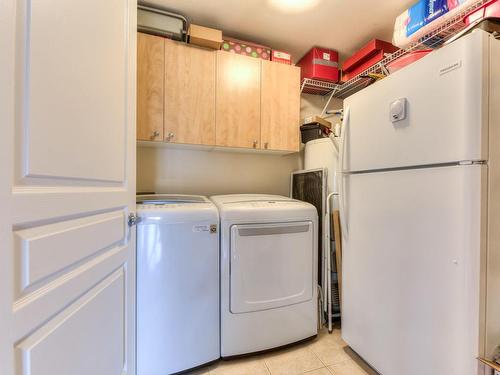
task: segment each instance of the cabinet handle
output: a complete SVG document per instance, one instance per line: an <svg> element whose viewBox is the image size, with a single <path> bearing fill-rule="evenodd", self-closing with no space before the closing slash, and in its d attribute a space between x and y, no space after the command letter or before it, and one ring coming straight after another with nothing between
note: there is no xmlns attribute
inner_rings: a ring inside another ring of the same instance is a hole
<svg viewBox="0 0 500 375"><path fill-rule="evenodd" d="M160 132L157 130L156 130L152 132L151 139L154 139L160 135Z"/></svg>
<svg viewBox="0 0 500 375"><path fill-rule="evenodd" d="M258 142L259 141L255 140L253 142L253 148L256 148L258 144Z"/></svg>
<svg viewBox="0 0 500 375"><path fill-rule="evenodd" d="M176 135L172 132L169 132L166 138L166 140L170 142L174 137Z"/></svg>
<svg viewBox="0 0 500 375"><path fill-rule="evenodd" d="M268 144L269 146L268 142L265 142L264 144L264 148L267 149L268 149Z"/></svg>

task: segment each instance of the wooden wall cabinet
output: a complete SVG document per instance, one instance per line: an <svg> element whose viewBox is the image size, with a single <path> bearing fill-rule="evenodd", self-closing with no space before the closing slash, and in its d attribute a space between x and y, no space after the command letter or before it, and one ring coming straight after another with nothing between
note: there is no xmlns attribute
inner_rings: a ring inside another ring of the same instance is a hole
<svg viewBox="0 0 500 375"><path fill-rule="evenodd" d="M164 38L146 34L138 33L137 38L137 139L151 141L163 141L163 133L164 111L163 107L164 93L164 70L165 66L164 59Z"/></svg>
<svg viewBox="0 0 500 375"><path fill-rule="evenodd" d="M169 40L165 40L165 69L164 128L165 132L164 137L167 142L209 145L215 144L215 109L216 59L214 51L193 47Z"/></svg>
<svg viewBox="0 0 500 375"><path fill-rule="evenodd" d="M299 131L300 105L300 68L293 66L262 60L261 115L261 148L273 150L294 151L299 151L300 143Z"/></svg>
<svg viewBox="0 0 500 375"><path fill-rule="evenodd" d="M198 48L159 37L138 33L137 104L137 140L174 142L175 143L297 152L299 148L300 84L300 69L297 67L221 51L215 51Z"/></svg>
<svg viewBox="0 0 500 375"><path fill-rule="evenodd" d="M221 51L217 51L217 69L216 112L216 145L221 146L251 148L260 148L260 110L261 102L260 98L261 90L261 59Z"/></svg>

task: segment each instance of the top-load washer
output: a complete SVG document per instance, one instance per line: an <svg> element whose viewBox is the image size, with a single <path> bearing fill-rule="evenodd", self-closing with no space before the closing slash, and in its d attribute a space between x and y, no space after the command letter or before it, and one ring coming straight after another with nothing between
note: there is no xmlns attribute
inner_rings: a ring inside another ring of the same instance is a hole
<svg viewBox="0 0 500 375"><path fill-rule="evenodd" d="M137 197L137 210L140 221L137 227L137 375L164 375L180 372L216 360L220 357L219 318L219 262L218 211L214 204L205 197L181 195L152 195Z"/></svg>
<svg viewBox="0 0 500 375"><path fill-rule="evenodd" d="M315 207L307 203L280 196L251 194L253 195L234 195L214 196L210 198L218 206L220 219L221 295L221 356L227 357L272 349L317 335L317 229L318 215Z"/></svg>

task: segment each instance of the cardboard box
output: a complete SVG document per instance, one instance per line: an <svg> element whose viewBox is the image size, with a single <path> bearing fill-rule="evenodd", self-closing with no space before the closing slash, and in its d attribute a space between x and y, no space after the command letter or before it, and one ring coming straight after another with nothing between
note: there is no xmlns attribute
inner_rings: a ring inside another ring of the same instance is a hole
<svg viewBox="0 0 500 375"><path fill-rule="evenodd" d="M291 55L289 53L281 51L276 50L272 50L271 57L271 61L291 65L292 63Z"/></svg>
<svg viewBox="0 0 500 375"><path fill-rule="evenodd" d="M217 50L220 49L223 40L222 37L222 31L217 29L210 28L194 24L190 24L188 32L189 39L189 43L192 44Z"/></svg>
<svg viewBox="0 0 500 375"><path fill-rule="evenodd" d="M337 83L339 78L338 59L338 52L334 50L318 47L314 47L305 54L296 65L301 67L301 79L307 78Z"/></svg>
<svg viewBox="0 0 500 375"><path fill-rule="evenodd" d="M265 46L253 43L232 38L224 38L221 49L222 50L233 53L259 58L266 60L270 60L271 51L270 47Z"/></svg>
<svg viewBox="0 0 500 375"><path fill-rule="evenodd" d="M304 118L303 124L305 125L308 124L312 124L316 123L325 126L323 127L331 128L331 122L328 121L319 116L315 115L316 116L311 116Z"/></svg>

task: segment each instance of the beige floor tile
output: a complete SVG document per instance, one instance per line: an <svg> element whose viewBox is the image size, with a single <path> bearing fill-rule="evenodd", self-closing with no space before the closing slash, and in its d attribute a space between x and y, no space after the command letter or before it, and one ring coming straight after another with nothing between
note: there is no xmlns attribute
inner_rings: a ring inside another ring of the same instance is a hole
<svg viewBox="0 0 500 375"><path fill-rule="evenodd" d="M325 367L322 368L310 371L303 373L303 375L332 375L332 373Z"/></svg>
<svg viewBox="0 0 500 375"><path fill-rule="evenodd" d="M350 355L346 350L347 347L342 345L335 336L329 335L320 338L311 344L310 348L326 366L332 365L338 363L351 359Z"/></svg>
<svg viewBox="0 0 500 375"><path fill-rule="evenodd" d="M348 347L343 348L350 357L352 361L354 361L356 365L364 371L363 374L374 375L380 375L370 367L361 357L350 348Z"/></svg>
<svg viewBox="0 0 500 375"><path fill-rule="evenodd" d="M324 367L324 365L308 346L308 343L267 355L264 359L266 364L272 375L295 375L310 371Z"/></svg>
<svg viewBox="0 0 500 375"><path fill-rule="evenodd" d="M366 372L352 360L346 360L348 361L341 362L328 367L329 370L335 375L367 375L368 373Z"/></svg>
<svg viewBox="0 0 500 375"><path fill-rule="evenodd" d="M378 375L376 371L372 370L369 366L360 360L349 360L347 361L329 366L328 369L335 375Z"/></svg>
<svg viewBox="0 0 500 375"><path fill-rule="evenodd" d="M209 375L268 375L270 374L262 357L247 357L249 358L236 359L220 361L215 365L213 367Z"/></svg>
<svg viewBox="0 0 500 375"><path fill-rule="evenodd" d="M205 366L198 369L185 373L185 375L209 375L211 370L213 366Z"/></svg>
<svg viewBox="0 0 500 375"><path fill-rule="evenodd" d="M325 328L320 331L317 338L293 346L289 348L271 352L263 355L257 355L239 359L220 361L216 363L188 373L188 375L297 375L301 374L308 375L377 375L363 360L346 345L341 338L340 327L336 326L330 335Z"/></svg>

